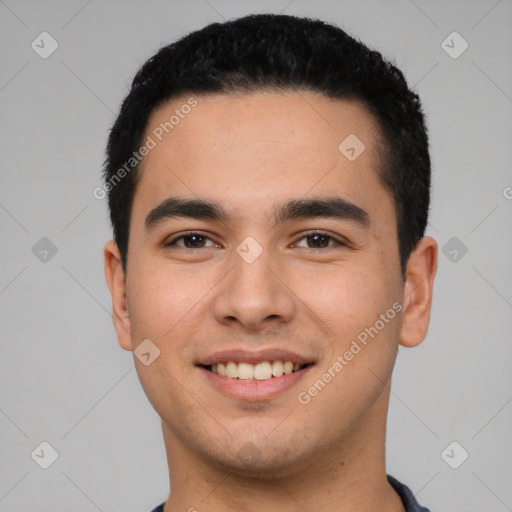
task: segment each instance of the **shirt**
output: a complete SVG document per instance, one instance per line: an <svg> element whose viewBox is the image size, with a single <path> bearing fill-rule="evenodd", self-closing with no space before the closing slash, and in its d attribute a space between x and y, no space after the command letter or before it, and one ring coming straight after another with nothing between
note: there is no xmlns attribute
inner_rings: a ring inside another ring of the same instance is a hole
<svg viewBox="0 0 512 512"><path fill-rule="evenodd" d="M397 480L393 476L387 475L388 481L400 497L403 503L406 512L430 512L428 509L419 505L412 492L408 487ZM164 503L155 508L152 512L164 512Z"/></svg>

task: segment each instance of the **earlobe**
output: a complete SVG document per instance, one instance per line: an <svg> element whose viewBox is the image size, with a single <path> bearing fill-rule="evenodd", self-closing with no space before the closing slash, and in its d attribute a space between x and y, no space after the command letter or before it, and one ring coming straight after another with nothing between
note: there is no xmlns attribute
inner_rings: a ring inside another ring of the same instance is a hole
<svg viewBox="0 0 512 512"><path fill-rule="evenodd" d="M434 277L437 269L437 258L438 250L437 243L432 237L424 237L418 244L408 260L406 271L406 279L403 292L402 303L404 305L401 330L399 340L400 344L407 347L413 347L419 345L426 336L430 319L430 314L432 302Z"/></svg>
<svg viewBox="0 0 512 512"><path fill-rule="evenodd" d="M130 323L129 312L126 299L126 278L123 267L119 248L115 242L112 240L105 245L104 250L105 275L112 299L112 315L114 326L116 330L119 344L123 349L131 351L132 349L130 330Z"/></svg>

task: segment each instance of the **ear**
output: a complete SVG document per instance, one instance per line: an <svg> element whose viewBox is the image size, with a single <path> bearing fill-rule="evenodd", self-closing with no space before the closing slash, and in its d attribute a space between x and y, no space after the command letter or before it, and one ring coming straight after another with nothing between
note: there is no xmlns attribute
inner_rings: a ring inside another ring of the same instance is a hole
<svg viewBox="0 0 512 512"><path fill-rule="evenodd" d="M434 278L436 273L438 249L437 243L432 237L424 237L410 256L406 269L406 277L402 300L403 307L402 324L399 339L400 344L407 347L414 347L420 344L426 336L430 319Z"/></svg>
<svg viewBox="0 0 512 512"><path fill-rule="evenodd" d="M112 316L118 339L118 343L123 349L131 351L132 349L130 323L129 313L126 298L126 280L119 249L115 242L112 240L105 245L104 250L105 274L107 282L112 298Z"/></svg>

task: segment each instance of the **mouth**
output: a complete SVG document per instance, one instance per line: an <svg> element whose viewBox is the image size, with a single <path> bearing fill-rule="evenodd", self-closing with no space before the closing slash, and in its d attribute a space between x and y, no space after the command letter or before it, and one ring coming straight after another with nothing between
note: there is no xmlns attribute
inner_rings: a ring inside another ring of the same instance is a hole
<svg viewBox="0 0 512 512"><path fill-rule="evenodd" d="M246 350L238 349L219 351L196 361L195 365L212 388L223 395L239 401L252 401L269 400L280 396L303 381L317 362L313 357L299 354L278 348L262 348L258 350Z"/></svg>
<svg viewBox="0 0 512 512"><path fill-rule="evenodd" d="M284 375L288 375L299 372L314 363L295 363L289 360L273 360L275 361L266 360L254 364L245 362L230 361L224 362L220 362L209 365L201 365L202 367L211 372L227 379L232 379L254 381L264 381L279 378Z"/></svg>

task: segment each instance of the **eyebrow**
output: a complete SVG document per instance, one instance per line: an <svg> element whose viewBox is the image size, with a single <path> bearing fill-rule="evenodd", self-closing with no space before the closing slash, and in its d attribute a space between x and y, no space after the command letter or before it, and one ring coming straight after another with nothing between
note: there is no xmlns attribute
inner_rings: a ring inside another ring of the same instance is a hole
<svg viewBox="0 0 512 512"><path fill-rule="evenodd" d="M276 225L291 220L322 218L329 218L352 221L365 228L370 226L369 214L362 208L338 196L333 197L291 200L283 204L275 205L273 209L273 220ZM165 220L175 218L189 218L199 220L210 220L228 223L231 218L227 211L218 203L201 199L189 199L174 197L169 197L149 212L145 220L145 229L149 230Z"/></svg>

